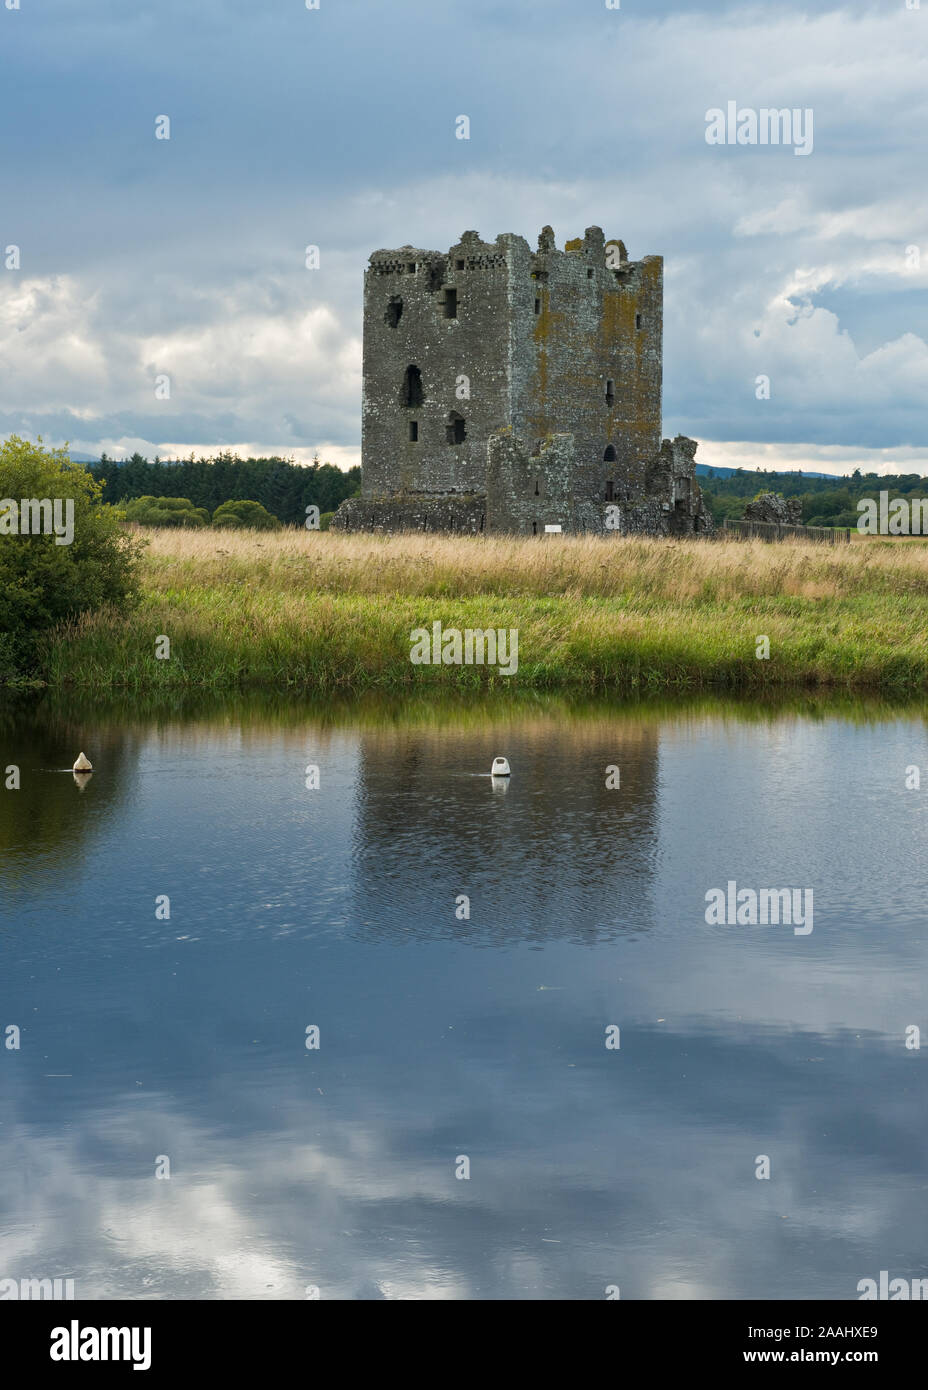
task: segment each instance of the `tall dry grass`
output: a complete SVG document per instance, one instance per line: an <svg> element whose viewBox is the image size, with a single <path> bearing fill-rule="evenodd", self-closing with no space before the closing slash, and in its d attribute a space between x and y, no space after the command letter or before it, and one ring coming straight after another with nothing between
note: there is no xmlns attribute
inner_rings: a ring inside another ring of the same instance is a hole
<svg viewBox="0 0 928 1390"><path fill-rule="evenodd" d="M129 616L101 611L56 634L46 650L48 679L53 686L147 691L254 686L316 690L476 688L510 683L491 667L413 666L410 661L410 630L440 620L444 627L518 629L520 686L675 692L702 690L765 692L790 689L876 691L894 696L928 691L928 547L871 540L834 548L790 541L774 545L758 541L681 542L617 537L484 538L407 535L376 537L290 531L275 533L149 531L140 606ZM171 659L155 659L155 637L171 637ZM769 637L770 660L756 658L756 638Z"/></svg>
<svg viewBox="0 0 928 1390"><path fill-rule="evenodd" d="M873 538L835 547L794 541L769 544L759 540L679 541L645 538L551 536L546 538L450 537L409 534L373 537L292 530L276 533L143 530L148 541L147 582L162 591L196 585L268 584L277 591L367 595L504 596L650 597L680 601L734 601L749 597L792 597L813 600L861 594L928 595L928 545L902 545Z"/></svg>

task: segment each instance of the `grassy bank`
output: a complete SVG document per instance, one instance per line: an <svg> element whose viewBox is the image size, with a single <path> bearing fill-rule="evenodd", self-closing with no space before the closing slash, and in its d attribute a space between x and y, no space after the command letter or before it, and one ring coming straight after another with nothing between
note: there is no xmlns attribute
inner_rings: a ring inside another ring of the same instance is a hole
<svg viewBox="0 0 928 1390"><path fill-rule="evenodd" d="M231 689L252 685L340 690L499 686L670 691L812 689L907 693L928 692L928 547L875 540L838 547L734 541L692 543L639 539L554 537L538 540L405 536L376 538L292 531L275 534L151 531L148 535L142 602L129 617L102 612L54 634L43 653L47 680L52 687L103 690ZM507 679L491 667L411 665L410 632L439 620L445 628L516 628L519 635L519 674ZM171 659L155 659L155 638L170 637ZM755 658L757 637L770 640L770 660Z"/></svg>

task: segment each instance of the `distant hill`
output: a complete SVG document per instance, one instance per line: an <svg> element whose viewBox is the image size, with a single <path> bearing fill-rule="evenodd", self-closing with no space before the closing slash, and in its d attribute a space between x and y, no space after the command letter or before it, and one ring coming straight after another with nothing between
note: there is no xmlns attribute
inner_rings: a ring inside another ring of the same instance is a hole
<svg viewBox="0 0 928 1390"><path fill-rule="evenodd" d="M716 478L728 478L738 471L734 468L701 464L696 464L696 476L705 476L711 472ZM827 479L837 482L846 480L846 475L839 475L803 470L803 478ZM776 475L795 476L796 470L772 470L766 470L768 475Z"/></svg>

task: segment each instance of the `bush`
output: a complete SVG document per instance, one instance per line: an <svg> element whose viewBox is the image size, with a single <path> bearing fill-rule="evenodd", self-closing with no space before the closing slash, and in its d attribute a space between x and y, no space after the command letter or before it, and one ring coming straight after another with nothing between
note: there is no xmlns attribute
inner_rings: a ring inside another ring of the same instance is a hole
<svg viewBox="0 0 928 1390"><path fill-rule="evenodd" d="M281 523L278 518L266 510L262 504L254 501L240 499L227 501L215 509L212 520L214 527L230 527L260 530L280 529Z"/></svg>
<svg viewBox="0 0 928 1390"><path fill-rule="evenodd" d="M333 511L321 513L320 517L319 526L320 531L327 531L330 527L333 518L336 513Z"/></svg>
<svg viewBox="0 0 928 1390"><path fill-rule="evenodd" d="M83 466L71 462L66 449L49 450L15 436L0 445L0 682L8 682L28 673L34 665L40 636L56 624L109 603L127 607L138 591L139 543L125 532L114 509L100 504L103 488ZM58 518L67 524L69 502L73 507L73 535L69 541L52 533L25 534L20 502L24 499L48 500L59 505Z"/></svg>
<svg viewBox="0 0 928 1390"><path fill-rule="evenodd" d="M177 497L157 497L145 495L124 504L124 514L127 521L146 526L191 526L195 527L208 526L210 520L208 511L203 508L195 508L190 499Z"/></svg>

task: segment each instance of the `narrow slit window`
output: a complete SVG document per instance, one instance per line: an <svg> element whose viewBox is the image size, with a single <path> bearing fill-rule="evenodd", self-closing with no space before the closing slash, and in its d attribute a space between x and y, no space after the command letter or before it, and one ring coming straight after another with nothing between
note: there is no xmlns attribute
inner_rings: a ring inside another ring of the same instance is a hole
<svg viewBox="0 0 928 1390"><path fill-rule="evenodd" d="M636 313L635 318L635 326L636 330L640 330L642 326L642 313Z"/></svg>
<svg viewBox="0 0 928 1390"><path fill-rule="evenodd" d="M611 407L614 403L615 400L614 379L607 379L605 394L605 398L607 405Z"/></svg>
<svg viewBox="0 0 928 1390"><path fill-rule="evenodd" d="M592 281L594 274L593 269L587 269L587 279Z"/></svg>
<svg viewBox="0 0 928 1390"><path fill-rule="evenodd" d="M535 483L534 496L540 496L539 485L539 481L536 477Z"/></svg>
<svg viewBox="0 0 928 1390"><path fill-rule="evenodd" d="M453 319L457 318L457 312L458 302L457 289L448 287L445 291L443 304L444 316L447 319Z"/></svg>
<svg viewBox="0 0 928 1390"><path fill-rule="evenodd" d="M402 314L403 308L403 302L401 297L397 296L392 296L389 301L385 314L385 322L392 328L396 328Z"/></svg>
<svg viewBox="0 0 928 1390"><path fill-rule="evenodd" d="M614 480L607 480L605 486L605 500L608 502L613 501L614 497Z"/></svg>
<svg viewBox="0 0 928 1390"><path fill-rule="evenodd" d="M409 421L409 442L418 442L418 421Z"/></svg>
<svg viewBox="0 0 928 1390"><path fill-rule="evenodd" d="M539 298L535 298L534 303L534 311L535 315L539 315L541 310L541 302Z"/></svg>

